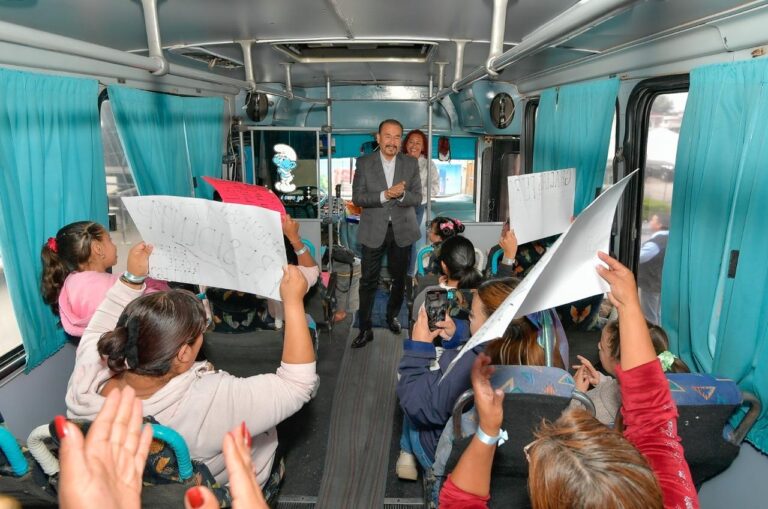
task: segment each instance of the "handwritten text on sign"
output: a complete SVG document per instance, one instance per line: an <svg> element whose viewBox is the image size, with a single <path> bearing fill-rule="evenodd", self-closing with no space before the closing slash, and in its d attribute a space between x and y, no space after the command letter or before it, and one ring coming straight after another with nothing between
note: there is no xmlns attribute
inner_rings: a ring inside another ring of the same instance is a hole
<svg viewBox="0 0 768 509"><path fill-rule="evenodd" d="M508 177L509 207L510 226L514 231L519 243L521 244L561 233L568 228L573 211L575 191L575 168L544 172Z"/></svg>
<svg viewBox="0 0 768 509"><path fill-rule="evenodd" d="M150 262L150 275L158 279L211 286L247 292L279 300L279 286L286 259L279 213L254 206L222 203L201 199L164 196L123 197L124 203L144 240L155 246Z"/></svg>

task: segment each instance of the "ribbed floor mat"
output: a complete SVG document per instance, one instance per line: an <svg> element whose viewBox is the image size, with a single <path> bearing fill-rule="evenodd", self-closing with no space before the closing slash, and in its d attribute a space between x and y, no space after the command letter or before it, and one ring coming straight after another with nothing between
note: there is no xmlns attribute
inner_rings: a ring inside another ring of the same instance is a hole
<svg viewBox="0 0 768 509"><path fill-rule="evenodd" d="M317 505L318 509L356 509L382 507L384 502L392 427L392 417L396 400L395 390L397 366L401 356L403 335L396 336L386 329L374 328L374 342L360 349L347 348L340 368L334 396L326 457ZM347 344L357 335L358 329L351 329Z"/></svg>

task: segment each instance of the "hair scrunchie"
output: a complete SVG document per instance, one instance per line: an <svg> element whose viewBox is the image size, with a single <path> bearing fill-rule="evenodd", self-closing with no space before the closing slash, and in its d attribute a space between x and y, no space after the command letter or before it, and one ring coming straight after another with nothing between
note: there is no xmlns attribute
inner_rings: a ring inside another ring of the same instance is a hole
<svg viewBox="0 0 768 509"><path fill-rule="evenodd" d="M57 241L55 237L49 237L47 241L47 247L52 251L55 253L58 253L58 248Z"/></svg>
<svg viewBox="0 0 768 509"><path fill-rule="evenodd" d="M664 351L657 356L661 364L662 368L664 372L668 372L674 363L675 359L677 358L674 354L669 351Z"/></svg>
<svg viewBox="0 0 768 509"><path fill-rule="evenodd" d="M125 325L127 336L125 347L125 356L126 364L129 369L134 369L139 365L138 354L139 327L138 320L134 319L129 319Z"/></svg>

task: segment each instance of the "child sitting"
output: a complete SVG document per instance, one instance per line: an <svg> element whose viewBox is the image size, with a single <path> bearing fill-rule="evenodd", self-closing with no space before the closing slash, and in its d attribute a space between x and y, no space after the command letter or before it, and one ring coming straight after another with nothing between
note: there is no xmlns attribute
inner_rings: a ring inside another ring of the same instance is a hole
<svg viewBox="0 0 768 509"><path fill-rule="evenodd" d="M582 363L573 367L577 369L574 375L576 389L586 393L595 404L596 412L596 417L600 422L612 427L621 404L621 397L618 382L615 378L616 368L620 363L620 341L618 320L614 320L607 323L603 329L598 346L599 358L603 368L610 376L605 375L596 370L589 360L577 354L577 358ZM664 330L658 326L646 321L653 346L665 373L690 373L688 366L681 360L668 351L668 338ZM595 387L587 392L590 385Z"/></svg>

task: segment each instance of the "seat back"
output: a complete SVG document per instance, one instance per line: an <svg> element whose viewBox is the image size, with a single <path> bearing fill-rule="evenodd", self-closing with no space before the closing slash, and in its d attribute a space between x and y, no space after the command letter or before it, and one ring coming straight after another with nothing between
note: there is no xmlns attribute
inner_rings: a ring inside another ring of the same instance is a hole
<svg viewBox="0 0 768 509"><path fill-rule="evenodd" d="M574 389L575 385L572 376L562 369L551 367L525 366L496 366L491 382L495 388L501 388L505 391L503 429L507 431L509 440L496 451L492 472L491 487L491 507L530 507L527 489L528 465L523 448L534 440L533 433L543 419L554 422L573 399L578 399L594 416L594 405L586 395ZM453 414L453 446L446 464L445 473L452 471L477 429L477 419L474 409L467 415L461 416L473 395L470 389L457 400Z"/></svg>
<svg viewBox="0 0 768 509"><path fill-rule="evenodd" d="M760 413L760 402L750 393L742 393L734 381L698 373L667 374L672 396L678 408L678 430L694 482L697 486L725 470L734 460L739 452L741 442ZM734 429L729 423L735 412L744 404L750 407L738 426Z"/></svg>

